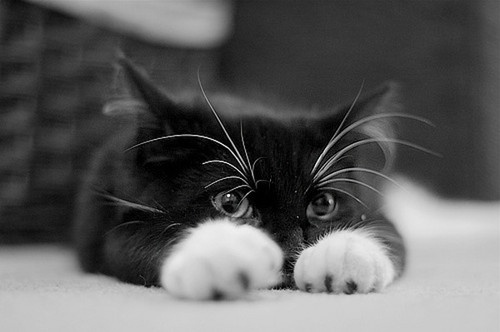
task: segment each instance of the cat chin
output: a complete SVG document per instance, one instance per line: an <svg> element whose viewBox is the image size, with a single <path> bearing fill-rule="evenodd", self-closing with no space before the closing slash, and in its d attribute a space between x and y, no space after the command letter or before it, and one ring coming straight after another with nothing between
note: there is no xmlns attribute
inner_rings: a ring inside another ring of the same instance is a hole
<svg viewBox="0 0 500 332"><path fill-rule="evenodd" d="M172 295L183 299L203 300L223 298L228 299L235 299L243 296L252 290L271 287L280 282L281 269L283 262L283 253L279 246L264 232L254 227L247 225L238 225L227 218L222 218L213 220L209 220L192 229L184 239L178 245L174 247L161 266L160 277L160 284Z"/></svg>
<svg viewBox="0 0 500 332"><path fill-rule="evenodd" d="M312 246L304 250L299 257L294 268L294 277L297 287L304 291L313 292L344 293L348 294L357 293L366 293L374 291L381 291L393 281L396 275L394 266L383 244L367 231L359 230L343 230L329 234Z"/></svg>

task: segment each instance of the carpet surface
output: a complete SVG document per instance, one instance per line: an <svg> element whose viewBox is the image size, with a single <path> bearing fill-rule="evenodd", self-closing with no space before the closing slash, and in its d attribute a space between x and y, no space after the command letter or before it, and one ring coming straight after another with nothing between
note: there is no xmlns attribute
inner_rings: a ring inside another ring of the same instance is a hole
<svg viewBox="0 0 500 332"><path fill-rule="evenodd" d="M397 221L407 239L409 250L409 267L404 277L379 294L350 295L309 294L296 291L279 291L265 290L251 293L247 298L235 301L205 302L192 302L173 299L162 288L148 288L122 283L108 277L84 274L79 270L72 252L69 248L49 245L14 247L0 247L0 331L286 331L500 331L500 204L442 201L417 191L393 195L386 213Z"/></svg>

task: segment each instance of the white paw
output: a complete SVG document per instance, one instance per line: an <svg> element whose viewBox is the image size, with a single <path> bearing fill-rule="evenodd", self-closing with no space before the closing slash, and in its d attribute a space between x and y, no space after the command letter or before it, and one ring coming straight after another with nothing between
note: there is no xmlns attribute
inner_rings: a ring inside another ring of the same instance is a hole
<svg viewBox="0 0 500 332"><path fill-rule="evenodd" d="M279 246L261 230L248 225L237 225L227 219L223 219L215 221L208 221L193 229L189 235L175 247L162 266L160 280L161 284L170 294L182 298L198 300L223 298L232 299L240 297L252 289L267 288L277 284L280 280L283 255Z"/></svg>
<svg viewBox="0 0 500 332"><path fill-rule="evenodd" d="M367 293L373 291L380 291L393 281L395 277L395 269L384 247L378 240L362 230L347 230L331 233L314 245L304 250L299 257L294 268L294 278L298 288L305 291L316 292L327 292L352 294L353 293Z"/></svg>

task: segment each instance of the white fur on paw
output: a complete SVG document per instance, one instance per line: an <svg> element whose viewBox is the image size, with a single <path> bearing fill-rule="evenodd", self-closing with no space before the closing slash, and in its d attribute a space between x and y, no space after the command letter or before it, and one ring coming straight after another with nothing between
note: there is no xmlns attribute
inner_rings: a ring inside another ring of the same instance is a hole
<svg viewBox="0 0 500 332"><path fill-rule="evenodd" d="M189 235L175 247L162 266L160 280L161 284L170 294L182 298L198 300L222 298L231 299L237 298L254 289L271 287L280 281L283 261L283 254L280 248L272 239L259 229L248 225L237 225L226 218L214 221L208 221L193 229Z"/></svg>
<svg viewBox="0 0 500 332"><path fill-rule="evenodd" d="M294 267L294 278L298 288L305 291L316 292L327 292L352 294L353 293L367 293L373 291L380 291L393 281L395 277L395 270L385 248L376 238L361 230L345 230L332 233L327 236L314 245L304 250L299 257Z"/></svg>

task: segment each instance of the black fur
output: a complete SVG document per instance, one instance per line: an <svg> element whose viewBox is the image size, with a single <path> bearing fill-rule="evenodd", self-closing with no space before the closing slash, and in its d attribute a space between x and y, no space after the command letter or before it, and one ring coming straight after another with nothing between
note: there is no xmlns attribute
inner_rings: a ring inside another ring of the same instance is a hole
<svg viewBox="0 0 500 332"><path fill-rule="evenodd" d="M195 134L207 136L229 145L227 138L201 93L186 100L172 98L154 87L147 77L126 60L122 59L122 66L147 106L146 110L137 109L137 120L102 147L97 154L81 193L75 224L75 238L80 262L85 271L111 275L128 282L147 285L159 285L159 265L185 231L210 217L222 216L211 203L214 196L241 183L236 180L222 181L205 189L213 181L236 173L230 167L214 163L204 164L205 161L217 159L235 163L233 156L220 145L207 140L185 137L161 140L132 148L136 144L167 135L182 134ZM339 211L328 221L308 220L306 213L307 206L317 193L312 185L310 172L316 160L344 117L351 104L333 110L319 111L294 110L286 107L270 107L232 97L209 94L209 98L239 150L243 151L240 129L243 135L251 162L256 161L255 178L261 180L249 199L255 211L251 218L235 221L253 224L267 232L283 248L286 258L284 272L288 277L282 286L293 287L291 275L296 255L304 245L312 243L324 234L339 228L371 227L390 250L391 257L399 274L403 270L405 253L401 238L393 225L377 212L378 198L352 182L338 186L354 194L368 204L364 207L350 197L334 191ZM376 112L390 111L393 107L392 95L393 86L389 84L356 102L347 124ZM381 149L375 144L353 150L328 172L359 165L367 166L382 158ZM347 135L339 142L337 150L370 134L369 126L377 126L386 132L390 132L388 121L372 121ZM150 207L150 209L135 208L119 203L117 198ZM344 174L350 178L357 178L357 172ZM357 285L350 285L349 291L354 291Z"/></svg>

